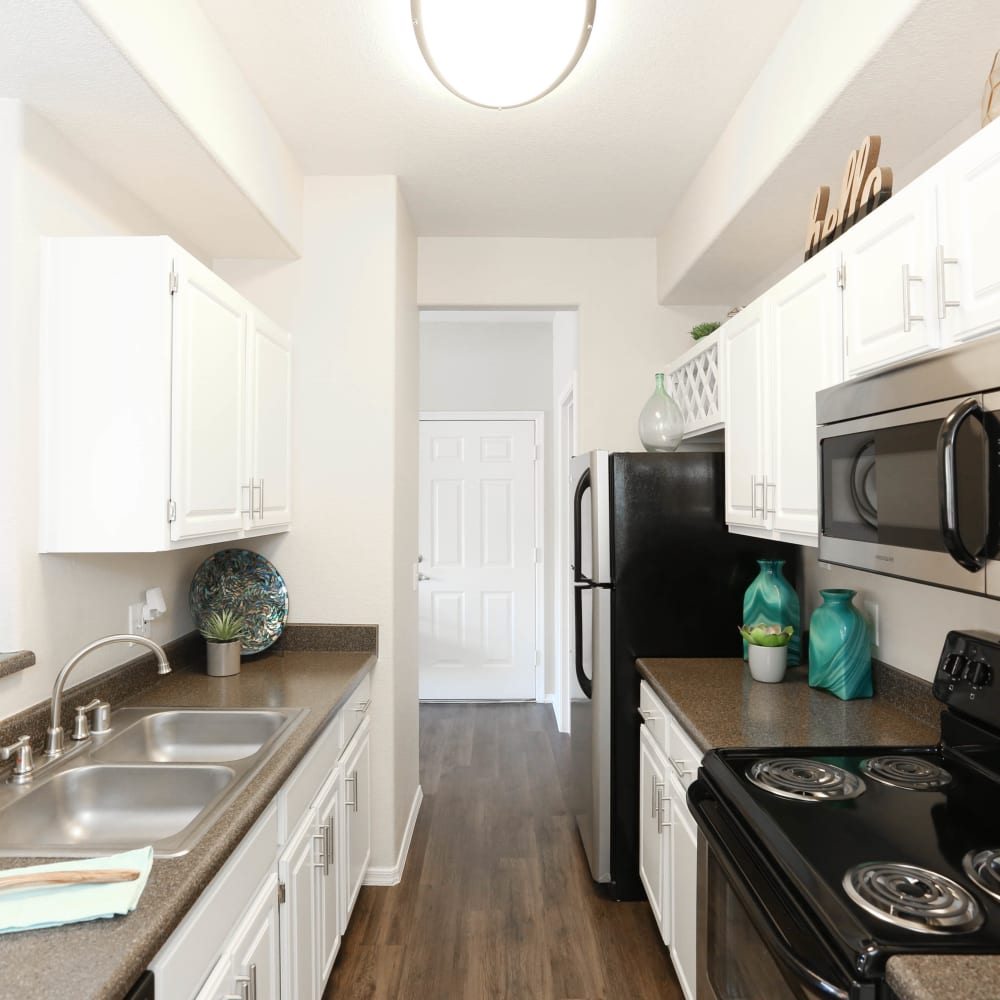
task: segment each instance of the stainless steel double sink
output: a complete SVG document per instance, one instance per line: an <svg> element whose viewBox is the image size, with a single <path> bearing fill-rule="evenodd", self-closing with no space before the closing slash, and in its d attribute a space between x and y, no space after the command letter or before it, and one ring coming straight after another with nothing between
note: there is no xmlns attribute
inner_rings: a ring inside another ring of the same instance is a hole
<svg viewBox="0 0 1000 1000"><path fill-rule="evenodd" d="M112 714L112 732L93 736L52 763L44 762L29 784L0 784L0 857L76 857L127 850L152 844L157 858L185 855L285 741L307 709L125 708Z"/></svg>

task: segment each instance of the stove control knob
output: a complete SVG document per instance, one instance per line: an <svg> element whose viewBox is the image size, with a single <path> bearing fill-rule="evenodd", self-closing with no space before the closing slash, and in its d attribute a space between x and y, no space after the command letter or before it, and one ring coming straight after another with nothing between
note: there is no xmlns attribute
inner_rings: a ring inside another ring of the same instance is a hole
<svg viewBox="0 0 1000 1000"><path fill-rule="evenodd" d="M970 669L967 673L968 678L973 686L978 687L982 687L990 685L992 678L992 673L988 665L982 662L977 662L970 665Z"/></svg>
<svg viewBox="0 0 1000 1000"><path fill-rule="evenodd" d="M951 653L945 660L941 668L943 672L951 677L955 680L960 680L968 662L961 654L955 653Z"/></svg>

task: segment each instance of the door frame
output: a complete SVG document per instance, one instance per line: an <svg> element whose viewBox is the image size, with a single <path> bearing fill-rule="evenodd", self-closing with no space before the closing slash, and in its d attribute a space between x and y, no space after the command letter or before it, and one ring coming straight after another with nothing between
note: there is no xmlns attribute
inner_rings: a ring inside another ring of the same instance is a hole
<svg viewBox="0 0 1000 1000"><path fill-rule="evenodd" d="M532 422L534 426L535 448L534 504L535 514L535 535L534 544L537 554L535 568L535 702L546 702L545 679L545 582L544 483L546 468L546 457L544 445L544 411L419 411L418 418L420 422L494 421L501 420Z"/></svg>
<svg viewBox="0 0 1000 1000"><path fill-rule="evenodd" d="M572 646L571 636L573 627L572 604L572 586L567 570L572 560L570 539L571 521L569 516L572 487L570 480L570 460L577 450L577 424L576 413L577 377L575 372L556 397L554 439L556 488L555 493L555 519L556 525L554 599L554 679L552 699L557 728L564 733L570 733L570 653ZM569 406L573 407L571 421L567 420L566 411ZM568 447L563 445L568 440Z"/></svg>

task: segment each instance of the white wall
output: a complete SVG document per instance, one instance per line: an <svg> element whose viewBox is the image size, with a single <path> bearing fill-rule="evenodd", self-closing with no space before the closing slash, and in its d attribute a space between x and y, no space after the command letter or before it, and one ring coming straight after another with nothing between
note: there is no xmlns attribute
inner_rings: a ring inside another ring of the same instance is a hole
<svg viewBox="0 0 1000 1000"><path fill-rule="evenodd" d="M81 6L123 53L172 112L249 199L291 251L298 251L301 237L303 175L293 155L256 98L233 59L196 0L173 0L168 4L137 4L129 0L81 0Z"/></svg>
<svg viewBox="0 0 1000 1000"><path fill-rule="evenodd" d="M15 101L0 101L0 346L0 476L0 649L34 649L38 665L0 680L0 716L8 715L48 698L57 669L80 647L99 636L127 629L127 605L138 601L147 587L162 586L168 605L168 614L152 624L152 638L163 642L192 630L187 604L189 578L210 550L200 548L162 555L38 555L38 356L40 241L43 236L172 234L170 228L98 170L39 117ZM105 650L80 664L74 682L136 655L122 645Z"/></svg>
<svg viewBox="0 0 1000 1000"><path fill-rule="evenodd" d="M663 307L656 300L656 248L654 239L579 239L447 238L419 238L418 301L422 308L504 307L577 308L579 327L578 384L578 446L581 451L597 448L640 450L637 428L638 414L654 388L653 374L690 345L689 330L707 314L715 317L720 307Z"/></svg>
<svg viewBox="0 0 1000 1000"><path fill-rule="evenodd" d="M379 662L373 677L372 781L379 792L373 799L373 866L393 866L417 784L418 737L415 642L416 600L412 573L416 558L417 348L415 293L415 239L394 177L343 178L306 178L302 259L290 263L235 260L215 262L224 278L294 334L293 397L293 531L261 542L259 548L277 565L289 587L291 621L373 623L379 625Z"/></svg>
<svg viewBox="0 0 1000 1000"><path fill-rule="evenodd" d="M556 575L555 524L555 482L553 428L553 322L520 322L514 314L507 323L493 313L489 319L438 320L420 319L420 411L541 411L544 415L543 441L543 509L542 540L544 567L543 598L543 691L548 696L554 691L554 591Z"/></svg>

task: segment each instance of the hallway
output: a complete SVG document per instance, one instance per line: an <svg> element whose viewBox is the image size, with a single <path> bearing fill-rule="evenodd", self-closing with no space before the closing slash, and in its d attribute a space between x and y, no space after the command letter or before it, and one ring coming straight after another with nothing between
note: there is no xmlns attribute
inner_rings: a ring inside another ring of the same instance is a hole
<svg viewBox="0 0 1000 1000"><path fill-rule="evenodd" d="M569 775L569 738L557 732L550 706L538 704L425 704L421 706L420 767L424 799L402 883L395 887L363 887L323 1000L437 1000L495 998L499 1000L653 1000L683 1000L649 907L644 903L616 903L603 898L593 886L566 798Z"/></svg>

